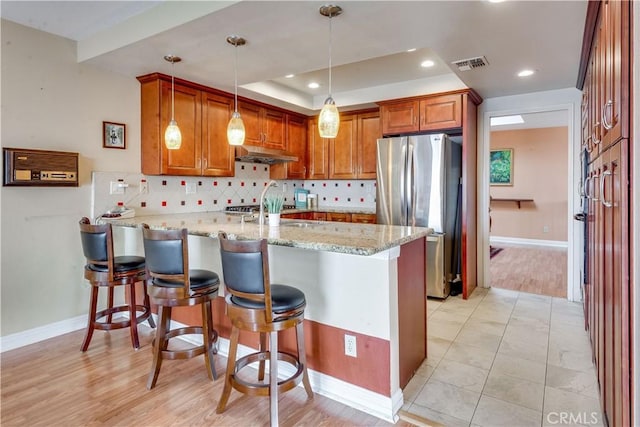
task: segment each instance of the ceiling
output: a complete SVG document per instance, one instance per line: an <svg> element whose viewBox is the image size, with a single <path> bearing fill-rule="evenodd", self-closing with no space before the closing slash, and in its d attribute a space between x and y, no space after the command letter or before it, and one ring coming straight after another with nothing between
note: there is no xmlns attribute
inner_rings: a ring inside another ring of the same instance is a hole
<svg viewBox="0 0 640 427"><path fill-rule="evenodd" d="M301 1L4 1L0 1L0 14L3 18L77 41L77 61L133 77L153 72L161 72L232 92L234 79L234 53L237 53L239 94L306 114L317 113L328 93L329 37L331 33L332 93L338 107L347 110L372 105L377 101L471 87L486 98L572 87L576 86L587 1L506 1L499 3L483 1L339 1L344 13L330 20L319 13L319 8L327 2ZM485 56L489 65L460 72L451 61ZM226 42L226 36L236 33L248 40L245 46L235 48ZM179 55L183 60L172 67L162 57L168 54ZM523 78L515 76L523 67L535 70L534 76ZM428 69L418 66L425 59L432 59L436 65ZM312 80L321 84L317 90L306 86Z"/></svg>

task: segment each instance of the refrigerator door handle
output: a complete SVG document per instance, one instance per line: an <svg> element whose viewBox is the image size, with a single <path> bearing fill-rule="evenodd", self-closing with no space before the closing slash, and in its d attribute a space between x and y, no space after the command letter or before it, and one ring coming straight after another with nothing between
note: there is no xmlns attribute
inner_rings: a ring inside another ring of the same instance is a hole
<svg viewBox="0 0 640 427"><path fill-rule="evenodd" d="M407 206L406 179L407 181L406 173L402 173L400 176L400 207L401 211L400 220L400 225L407 225L406 221L407 219ZM406 164L407 152L408 147L406 143L402 144L401 154L402 164L403 168L406 168Z"/></svg>
<svg viewBox="0 0 640 427"><path fill-rule="evenodd" d="M413 189L414 187L413 183L414 179L414 148L413 144L408 144L407 163L406 172L407 180L405 192L406 192L407 214L407 225L411 226L415 226L415 216L414 207L415 209L414 201L415 197Z"/></svg>

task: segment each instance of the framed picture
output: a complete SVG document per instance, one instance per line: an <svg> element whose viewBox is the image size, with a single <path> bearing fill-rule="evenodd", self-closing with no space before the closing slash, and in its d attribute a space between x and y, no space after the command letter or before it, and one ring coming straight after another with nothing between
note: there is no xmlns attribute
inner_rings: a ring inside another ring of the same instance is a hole
<svg viewBox="0 0 640 427"><path fill-rule="evenodd" d="M498 186L513 185L513 149L509 148L510 149L500 149L490 150L490 185Z"/></svg>
<svg viewBox="0 0 640 427"><path fill-rule="evenodd" d="M126 149L126 143L125 138L126 134L125 129L126 128L125 124L116 123L110 122L103 122L103 147L107 148L111 148Z"/></svg>

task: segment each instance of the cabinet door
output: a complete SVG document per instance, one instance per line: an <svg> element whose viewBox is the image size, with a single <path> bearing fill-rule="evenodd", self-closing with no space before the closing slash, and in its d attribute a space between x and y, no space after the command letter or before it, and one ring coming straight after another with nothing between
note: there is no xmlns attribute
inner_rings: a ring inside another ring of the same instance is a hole
<svg viewBox="0 0 640 427"><path fill-rule="evenodd" d="M329 140L326 138L320 138L317 126L317 119L313 118L308 121L307 132L308 140L307 138L308 148L307 152L308 160L308 170L307 179L327 179L329 175L328 165L329 161L328 157L329 151Z"/></svg>
<svg viewBox="0 0 640 427"><path fill-rule="evenodd" d="M296 162L292 162L286 163L287 175L288 179L306 179L306 163L307 141L307 129L306 120L301 117L288 115L287 120L287 150L297 156L299 160Z"/></svg>
<svg viewBox="0 0 640 427"><path fill-rule="evenodd" d="M375 224L376 222L376 214L368 214L352 213L351 216L351 222L356 223L366 223Z"/></svg>
<svg viewBox="0 0 640 427"><path fill-rule="evenodd" d="M238 110L242 118L245 128L245 144L255 146L262 146L263 142L263 139L261 127L261 117L262 109L257 105L241 101L238 104Z"/></svg>
<svg viewBox="0 0 640 427"><path fill-rule="evenodd" d="M164 131L171 118L171 103L172 95L170 82L162 82L161 133L162 143L160 148L163 152L162 161L162 173L169 175L201 175L201 92L191 88L175 85L174 97L175 101L175 119L182 134L182 144L179 150L168 150L164 145Z"/></svg>
<svg viewBox="0 0 640 427"><path fill-rule="evenodd" d="M321 221L326 221L327 219L327 214L324 212L314 212L310 213L312 214L310 219Z"/></svg>
<svg viewBox="0 0 640 427"><path fill-rule="evenodd" d="M326 219L327 221L340 222L351 222L351 214L349 213L345 213L327 212L326 215Z"/></svg>
<svg viewBox="0 0 640 427"><path fill-rule="evenodd" d="M344 114L341 118L339 131L337 137L329 140L329 179L346 179L357 178L357 115Z"/></svg>
<svg viewBox="0 0 640 427"><path fill-rule="evenodd" d="M264 109L261 116L262 121L261 125L263 142L264 147L276 149L285 149L286 133L286 115L282 112L274 110Z"/></svg>
<svg viewBox="0 0 640 427"><path fill-rule="evenodd" d="M462 127L462 95L456 94L454 95L447 95L431 97L426 98L420 101L420 131L437 130Z"/></svg>
<svg viewBox="0 0 640 427"><path fill-rule="evenodd" d="M370 113L363 113L358 115L358 139L357 143L358 147L358 179L376 179L376 163L377 139L381 137L381 133L380 116L379 112L372 112Z"/></svg>
<svg viewBox="0 0 640 427"><path fill-rule="evenodd" d="M202 171L202 175L207 176L234 176L235 166L235 151L234 147L230 146L227 141L227 126L233 111L233 99L211 94L205 92L202 96L202 119L203 123L202 132L202 154L203 160Z"/></svg>
<svg viewBox="0 0 640 427"><path fill-rule="evenodd" d="M418 101L407 101L382 105L380 111L382 123L382 132L384 135L414 132L419 131L419 124L418 120L420 113L420 105Z"/></svg>

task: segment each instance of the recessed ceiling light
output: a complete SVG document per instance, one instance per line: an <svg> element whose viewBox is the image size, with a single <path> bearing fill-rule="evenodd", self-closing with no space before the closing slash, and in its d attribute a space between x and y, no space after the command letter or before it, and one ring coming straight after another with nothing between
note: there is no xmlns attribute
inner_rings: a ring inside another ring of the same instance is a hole
<svg viewBox="0 0 640 427"><path fill-rule="evenodd" d="M408 52L413 52L417 50L416 48L411 48L406 51Z"/></svg>
<svg viewBox="0 0 640 427"><path fill-rule="evenodd" d="M524 123L524 121L521 115L513 115L509 116L505 116L491 117L490 122L490 126L495 126L515 124Z"/></svg>
<svg viewBox="0 0 640 427"><path fill-rule="evenodd" d="M534 71L529 69L527 69L520 71L518 74L519 77L526 77L530 76L534 74Z"/></svg>
<svg viewBox="0 0 640 427"><path fill-rule="evenodd" d="M487 0L491 3L500 3L506 1L504 0Z"/></svg>
<svg viewBox="0 0 640 427"><path fill-rule="evenodd" d="M284 78L293 78L294 76L294 74L289 74L284 76L286 77Z"/></svg>
<svg viewBox="0 0 640 427"><path fill-rule="evenodd" d="M315 89L319 88L320 85L316 82L312 82L308 84L308 87L311 89Z"/></svg>
<svg viewBox="0 0 640 427"><path fill-rule="evenodd" d="M431 67L435 65L434 61L430 60L426 60L421 63L422 68L423 67L426 68Z"/></svg>

